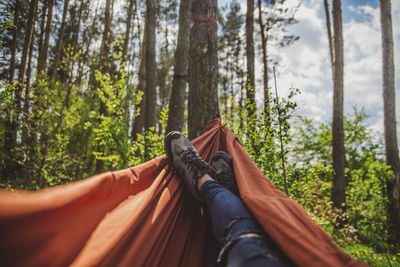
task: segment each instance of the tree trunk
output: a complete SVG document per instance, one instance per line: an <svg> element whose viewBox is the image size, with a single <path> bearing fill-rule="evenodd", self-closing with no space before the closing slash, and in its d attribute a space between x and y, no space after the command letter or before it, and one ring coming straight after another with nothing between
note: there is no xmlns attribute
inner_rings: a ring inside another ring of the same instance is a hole
<svg viewBox="0 0 400 267"><path fill-rule="evenodd" d="M332 69L332 73L334 73L334 63L333 65L334 59L333 40L331 32L331 26L329 10L329 5L327 0L324 0L324 4L326 20L326 24L328 37L329 46L331 65ZM334 77L334 74L333 75Z"/></svg>
<svg viewBox="0 0 400 267"><path fill-rule="evenodd" d="M51 71L51 79L54 80L61 57L63 38L67 13L68 10L69 0L65 0L64 3L63 9L62 20L58 34L58 37L56 46L55 51L55 55L52 68Z"/></svg>
<svg viewBox="0 0 400 267"><path fill-rule="evenodd" d="M189 138L192 139L201 135L203 129L207 122L219 114L218 93L218 55L217 32L217 25L216 21L218 11L217 0L205 0L201 1L194 1L192 7L193 24L190 31L189 86L188 120Z"/></svg>
<svg viewBox="0 0 400 267"><path fill-rule="evenodd" d="M16 96L17 112L19 112L21 105L21 97L24 81L26 69L26 64L30 45L32 40L32 36L37 5L37 0L31 0L29 14L28 13L27 27L25 32L25 36L23 48L21 58L21 62L19 68L18 79L18 83L16 91L15 90Z"/></svg>
<svg viewBox="0 0 400 267"><path fill-rule="evenodd" d="M247 68L247 79L246 88L247 92L246 96L250 104L255 104L255 85L254 62L254 41L253 37L254 27L254 0L247 0L246 26L246 46ZM252 113L255 111L251 109L249 112Z"/></svg>
<svg viewBox="0 0 400 267"><path fill-rule="evenodd" d="M9 84L13 83L15 70L15 59L16 53L17 41L19 29L19 11L20 7L19 0L16 0L14 8L14 19L13 24L16 26L12 29L12 33L11 52L10 64L9 79Z"/></svg>
<svg viewBox="0 0 400 267"><path fill-rule="evenodd" d="M146 71L145 75L146 79L145 85L146 89L145 92L146 96L145 99L144 122L144 126L147 131L151 126L155 126L156 122L156 64L155 60L156 28L156 4L155 0L146 0L146 4L147 8L146 13L145 29L146 33L146 45L145 54L146 58L145 63Z"/></svg>
<svg viewBox="0 0 400 267"><path fill-rule="evenodd" d="M50 0L49 3L47 17L46 21L45 36L44 43L43 41L41 53L39 54L37 66L37 71L40 76L42 74L40 73L46 69L48 53L50 37L51 32L52 18L53 9L55 0Z"/></svg>
<svg viewBox="0 0 400 267"><path fill-rule="evenodd" d="M42 55L44 40L45 30L46 14L48 6L47 7L46 0L42 0L42 8L41 13L40 20L38 20L40 23L40 27L39 25L40 31L38 35L39 36L38 39L37 44L38 42L38 53L38 57L39 59L41 54ZM38 1L38 6L40 2L41 1Z"/></svg>
<svg viewBox="0 0 400 267"><path fill-rule="evenodd" d="M261 36L262 48L262 52L263 58L262 56L263 64L263 72L264 94L264 110L265 116L269 125L270 121L270 98L269 94L268 75L268 64L267 43L267 38L265 34L265 26L263 22L262 15L262 8L261 1L263 0L258 0L258 10L259 20L258 18L260 28Z"/></svg>
<svg viewBox="0 0 400 267"><path fill-rule="evenodd" d="M399 196L400 192L399 188L400 182L400 164L396 128L396 110L395 99L394 72L393 40L391 10L391 0L381 0L380 3L381 27L383 66L383 91L384 113L384 128L385 138L386 162L391 168L395 176L395 180L387 182L387 191L390 202L389 217L390 224L389 231L393 240L399 239L398 227L400 223L400 217Z"/></svg>
<svg viewBox="0 0 400 267"><path fill-rule="evenodd" d="M146 85L146 67L145 69L146 63L146 24L145 27L143 34L143 38L141 46L139 72L139 82L137 90L137 94L140 91L144 92L143 93L141 101L139 105L139 107L135 107L135 112L134 124L132 130L132 140L136 140L136 135L141 132L143 131L144 123L144 118L145 100L146 94L145 92L146 88L145 83ZM139 114L136 114L136 113L139 109Z"/></svg>
<svg viewBox="0 0 400 267"><path fill-rule="evenodd" d="M78 40L80 32L80 29L85 0L81 0L78 17L78 22L74 30L72 42L72 52L75 56L78 52ZM105 18L104 20L105 26L105 30L107 26L108 32L106 38L109 38L111 24L112 18L111 10L113 3L109 2L111 3L106 2ZM73 75L75 72L75 65L77 65L73 62L69 62L70 68L69 66L70 74L69 73L70 84L72 81ZM106 48L108 48L107 53L109 52L109 45L110 39L106 44ZM105 62L109 63L108 62L108 54ZM101 49L101 55L103 55L104 50L103 52ZM78 77L79 83L81 78L82 77ZM104 38L104 31L103 32L103 37L101 38ZM107 5L109 9L107 12ZM104 44L102 39L102 45ZM108 23L110 25L105 25ZM107 14L108 12L108 16L107 18ZM102 48L104 49L103 45Z"/></svg>
<svg viewBox="0 0 400 267"><path fill-rule="evenodd" d="M122 62L126 64L128 48L128 44L130 40L131 25L132 19L133 14L135 9L134 8L136 5L136 1L134 0L129 0L129 4L128 11L126 26L124 40L122 54Z"/></svg>
<svg viewBox="0 0 400 267"><path fill-rule="evenodd" d="M104 22L104 27L100 51L100 58L101 70L103 74L107 73L109 69L109 61L110 45L110 41L111 17L111 0L106 0L106 4ZM96 173L101 173L104 169L104 161L100 159L96 159ZM98 98L100 102L100 106L99 113L104 116L107 112L107 108L105 104ZM100 147L100 149L105 149L104 147Z"/></svg>
<svg viewBox="0 0 400 267"><path fill-rule="evenodd" d="M333 83L334 87L333 100L333 113L332 136L332 152L334 175L332 189L332 200L335 206L341 208L345 203L345 157L344 138L343 115L343 44L342 25L341 4L341 0L333 0L333 8L332 12L334 31L334 60Z"/></svg>
<svg viewBox="0 0 400 267"><path fill-rule="evenodd" d="M32 59L34 47L34 35L32 32L32 39L29 50L28 62L27 71L27 78L25 84L24 103L22 117L23 115L22 119L25 123L22 126L22 143L26 144L31 149L35 146L34 142L35 140L36 139L31 137L36 136L36 133L29 133L28 131L29 118L30 96L30 83L31 79L32 63Z"/></svg>
<svg viewBox="0 0 400 267"><path fill-rule="evenodd" d="M169 112L166 133L175 130L182 131L184 120L185 98L185 90L187 81L187 77L189 60L189 39L191 12L192 0L181 0L179 14L179 26L177 47L175 53L175 59L174 74L172 84L172 88L169 105Z"/></svg>
<svg viewBox="0 0 400 267"><path fill-rule="evenodd" d="M109 62L110 44L110 40L111 18L111 1L113 0L106 0L106 4L104 22L104 28L102 36L102 40L100 50L100 59L99 63L103 65L100 66L102 73L106 73L108 71L109 67ZM79 33L79 29L78 27L78 31Z"/></svg>
<svg viewBox="0 0 400 267"><path fill-rule="evenodd" d="M30 91L30 86L32 67L32 59L34 47L33 42L34 44L34 34L32 34L32 41L30 45L28 61L27 72L26 87L24 97L24 106L23 108L25 117L28 114L29 110Z"/></svg>

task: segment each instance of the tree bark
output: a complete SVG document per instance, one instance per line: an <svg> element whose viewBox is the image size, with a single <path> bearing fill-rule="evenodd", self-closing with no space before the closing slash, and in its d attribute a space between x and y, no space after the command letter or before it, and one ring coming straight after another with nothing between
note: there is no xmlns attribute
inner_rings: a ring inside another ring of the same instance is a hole
<svg viewBox="0 0 400 267"><path fill-rule="evenodd" d="M78 40L80 33L80 28L82 20L82 16L85 2L84 0L81 0L78 16L78 22L75 27L73 34L72 43L72 50L75 56L78 52ZM109 3L107 1L106 4L105 16L109 16L104 18L104 23L107 24L107 23L110 25L105 25L108 29L106 38L109 38L112 18L112 7L114 2L113 1ZM70 67L68 67L70 74L69 73L70 84L72 81L73 75L75 72L75 66L74 62L69 62ZM107 53L110 53L109 52L109 45L110 39L106 44L106 48L108 48ZM107 55L106 61L108 64L108 54ZM81 77L77 77L80 83ZM109 9L107 12L107 7L109 5ZM103 33L103 37L101 38L104 38L104 30ZM103 55L102 52L104 52L103 50L100 55ZM103 67L109 67L104 65L103 65ZM102 41L102 45L104 44Z"/></svg>
<svg viewBox="0 0 400 267"><path fill-rule="evenodd" d="M19 29L19 11L20 7L19 0L16 0L14 8L14 19L13 23L15 27L12 29L12 33L11 52L10 64L9 79L9 83L12 84L14 79L15 69L15 59L16 53L17 41Z"/></svg>
<svg viewBox="0 0 400 267"><path fill-rule="evenodd" d="M110 41L111 17L111 0L106 0L105 14L104 21L104 27L100 51L100 56L101 70L103 74L107 73L109 69L109 61L110 45ZM96 159L96 173L101 173L104 169L104 161L100 159ZM100 106L99 113L104 116L107 112L107 108L105 104L98 98L100 102ZM105 149L104 147L100 147L100 149Z"/></svg>
<svg viewBox="0 0 400 267"><path fill-rule="evenodd" d="M255 85L254 62L254 40L253 36L254 28L254 0L247 0L246 26L246 47L247 67L247 71L246 96L252 106L254 106L255 102ZM249 110L250 114L254 112L254 110Z"/></svg>
<svg viewBox="0 0 400 267"><path fill-rule="evenodd" d="M329 10L329 5L327 0L324 0L324 4L326 19L326 23L328 38L329 47L332 72L334 73L334 63L333 65L334 59L333 40L331 32L331 26ZM332 75L334 76L334 74Z"/></svg>
<svg viewBox="0 0 400 267"><path fill-rule="evenodd" d="M42 7L40 19L40 27L39 27L40 29L38 41L38 52L39 58L41 54L42 55L44 40L45 30L46 14L48 6L46 5L45 0L42 0ZM37 2L40 3L40 1Z"/></svg>
<svg viewBox="0 0 400 267"><path fill-rule="evenodd" d="M146 6L147 6L145 27L146 35L146 47L145 52L146 58L145 65L146 69L145 73L146 80L145 84L146 88L145 92L146 96L145 99L144 122L144 126L147 131L151 126L155 126L156 122L156 64L155 60L156 28L156 4L155 0L146 0Z"/></svg>
<svg viewBox="0 0 400 267"><path fill-rule="evenodd" d="M55 50L55 55L52 68L51 71L51 79L54 80L56 75L57 70L61 57L63 38L66 20L67 12L68 10L69 0L65 0L64 2L62 18L61 24L59 29L57 42Z"/></svg>
<svg viewBox="0 0 400 267"><path fill-rule="evenodd" d="M134 8L136 5L136 1L134 0L129 0L129 4L128 11L126 26L124 40L122 54L122 62L125 63L126 63L128 48L128 44L130 40L131 25L132 19L133 14L135 9Z"/></svg>
<svg viewBox="0 0 400 267"><path fill-rule="evenodd" d="M265 116L267 119L268 125L270 122L270 98L269 94L268 75L268 64L267 43L267 37L265 34L265 26L263 22L262 15L262 8L261 1L263 0L258 0L258 13L259 17L258 20L260 28L261 36L262 53L263 57L262 56L263 64L263 72L264 94L264 110Z"/></svg>
<svg viewBox="0 0 400 267"><path fill-rule="evenodd" d="M27 78L25 84L24 100L23 113L23 120L24 120L26 124L22 123L22 142L28 146L28 148L33 148L35 145L34 141L35 141L36 132L34 133L29 133L28 128L29 118L30 96L30 83L31 79L32 63L32 59L34 47L34 35L32 32L32 40L30 45L29 52L27 70Z"/></svg>
<svg viewBox="0 0 400 267"><path fill-rule="evenodd" d="M384 119L385 148L386 150L386 162L391 168L395 176L395 180L387 182L387 191L390 202L389 217L390 224L389 231L394 241L399 238L398 227L400 223L400 216L399 197L400 192L399 188L400 182L400 163L397 139L396 124L395 85L394 87L394 66L393 43L392 23L391 12L391 0L381 0L380 3L381 29L383 64L382 62L383 84Z"/></svg>
<svg viewBox="0 0 400 267"><path fill-rule="evenodd" d="M40 54L39 55L37 66L37 71L40 76L42 74L40 73L46 69L48 53L50 37L51 32L52 18L53 9L55 0L50 0L49 3L47 16L46 23L45 34L45 38L42 46L42 50Z"/></svg>
<svg viewBox="0 0 400 267"><path fill-rule="evenodd" d="M172 84L172 89L169 104L169 112L166 133L175 130L182 131L184 120L185 98L185 93L187 78L189 59L189 39L191 15L192 0L181 0L179 14L179 26L177 47L175 53L175 59L174 74Z"/></svg>
<svg viewBox="0 0 400 267"><path fill-rule="evenodd" d="M333 113L332 136L332 152L334 175L332 189L332 200L335 206L341 208L345 203L345 157L344 138L343 115L343 44L342 25L341 4L341 0L333 0L333 8L332 12L334 31L334 60L333 83L334 87L333 100Z"/></svg>
<svg viewBox="0 0 400 267"><path fill-rule="evenodd" d="M135 112L134 124L132 130L132 140L136 140L136 138L137 134L143 131L144 123L144 114L146 98L146 94L145 92L146 88L145 84L146 84L146 32L146 24L145 27L143 34L143 38L141 46L140 60L139 71L139 82L137 90L137 92L142 91L143 93L141 101L139 105L139 107L135 107ZM135 114L138 112L139 110L139 114Z"/></svg>
<svg viewBox="0 0 400 267"><path fill-rule="evenodd" d="M189 132L189 138L192 139L201 135L203 129L207 122L219 114L218 93L218 56L217 33L217 24L216 22L218 10L217 5L217 0L205 0L201 1L194 1L192 7L193 24L190 31L189 86L188 120Z"/></svg>
<svg viewBox="0 0 400 267"><path fill-rule="evenodd" d="M39 0L31 0L29 14L28 13L27 27L25 32L25 36L23 48L21 58L21 62L19 68L18 79L18 83L16 91L15 90L16 96L17 112L19 112L21 105L21 97L24 81L26 69L26 65L30 44L31 44L34 25L35 15L36 14L37 2Z"/></svg>

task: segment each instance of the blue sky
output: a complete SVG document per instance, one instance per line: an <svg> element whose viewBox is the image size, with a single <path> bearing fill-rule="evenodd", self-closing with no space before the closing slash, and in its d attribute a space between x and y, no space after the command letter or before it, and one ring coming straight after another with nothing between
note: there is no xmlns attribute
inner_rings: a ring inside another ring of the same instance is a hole
<svg viewBox="0 0 400 267"><path fill-rule="evenodd" d="M320 121L330 121L332 114L332 77L330 65L323 1L319 0L303 0L296 16L300 23L290 27L290 31L300 36L300 40L289 47L283 48L268 48L281 56L281 60L278 72L278 86L281 96L285 95L291 86L299 88L302 93L297 99L299 106L297 114ZM370 128L378 131L383 132L382 68L380 23L379 0L342 0L344 51L344 95L345 113L351 113L354 107L359 109L363 108L372 116L367 122ZM397 121L400 121L400 51L400 28L400 1L392 0L392 13L395 62ZM243 15L246 11L246 0L238 0L241 4ZM288 5L296 5L300 0L287 0ZM262 67L258 67L256 75L261 80ZM262 93L258 92L258 101L262 102ZM397 123L397 132L400 137L400 123ZM220 7L231 1L220 1ZM259 63L255 66L263 66Z"/></svg>

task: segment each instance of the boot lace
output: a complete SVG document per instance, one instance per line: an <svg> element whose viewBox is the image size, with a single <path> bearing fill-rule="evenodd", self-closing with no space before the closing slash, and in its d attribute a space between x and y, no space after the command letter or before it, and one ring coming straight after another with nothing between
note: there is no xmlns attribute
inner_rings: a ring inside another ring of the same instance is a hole
<svg viewBox="0 0 400 267"><path fill-rule="evenodd" d="M188 149L182 152L180 156L180 159L189 170L195 179L199 179L202 176L207 173L211 176L213 176L214 171L212 167L200 158L193 148L188 148Z"/></svg>

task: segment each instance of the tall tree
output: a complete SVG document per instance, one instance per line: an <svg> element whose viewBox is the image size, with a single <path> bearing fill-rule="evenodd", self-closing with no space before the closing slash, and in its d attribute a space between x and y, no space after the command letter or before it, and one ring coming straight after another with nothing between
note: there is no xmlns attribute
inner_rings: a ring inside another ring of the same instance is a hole
<svg viewBox="0 0 400 267"><path fill-rule="evenodd" d="M254 36L253 38L254 32L254 0L247 0L246 24L246 47L247 69L247 84L246 82L247 91L246 96L250 103L253 104L255 103L255 84L254 61ZM250 110L249 110L249 112L255 112Z"/></svg>
<svg viewBox="0 0 400 267"><path fill-rule="evenodd" d="M15 65L16 51L18 34L19 30L19 13L20 5L19 0L16 0L14 6L14 16L13 23L15 27L12 29L12 33L11 52L10 64L9 79L9 83L12 83L14 79Z"/></svg>
<svg viewBox="0 0 400 267"><path fill-rule="evenodd" d="M128 45L130 41L131 28L132 18L135 10L136 4L136 0L129 0L128 12L127 17L125 32L124 39L122 54L122 62L125 63L126 63L127 56L128 50Z"/></svg>
<svg viewBox="0 0 400 267"><path fill-rule="evenodd" d="M100 68L102 73L104 74L108 73L110 67L109 56L110 52L110 48L111 14L111 6L112 0L106 0L105 14L104 21L104 28L103 32L101 45L100 50ZM100 159L97 159L96 164L96 173L101 173L104 169L104 161ZM100 100L100 108L99 113L104 116L107 112L107 108L105 104ZM103 147L99 149L104 149Z"/></svg>
<svg viewBox="0 0 400 267"><path fill-rule="evenodd" d="M146 0L146 20L145 18L146 44L145 54L146 56L145 65L146 69L145 74L145 88L146 86L145 95L144 125L145 129L148 129L156 124L156 62L155 58L156 34L156 0Z"/></svg>
<svg viewBox="0 0 400 267"><path fill-rule="evenodd" d="M268 50L269 45L272 44L282 47L287 46L299 39L299 36L287 32L287 27L298 22L294 17L295 13L297 12L298 6L288 7L286 6L286 0L258 0L258 22L260 29L263 70L264 98L264 112L269 119L270 113L269 72L270 68L269 63L270 56Z"/></svg>
<svg viewBox="0 0 400 267"><path fill-rule="evenodd" d="M334 70L334 57L333 44L333 40L331 30L331 24L330 17L328 0L324 0L324 6L326 19L326 23L328 39L330 55L330 59L331 63L332 73Z"/></svg>
<svg viewBox="0 0 400 267"><path fill-rule="evenodd" d="M388 196L391 201L391 209L389 213L389 218L391 222L392 228L395 227L396 229L389 229L393 238L396 234L399 239L398 227L400 223L400 206L399 198L400 196L400 163L397 139L396 126L396 112L395 97L394 74L393 36L392 29L391 4L391 0L380 0L381 31L383 64L382 62L383 84L384 119L385 148L386 150L386 162L392 169L395 175L394 181L389 181L387 185L387 190Z"/></svg>
<svg viewBox="0 0 400 267"><path fill-rule="evenodd" d="M268 61L267 46L267 39L265 31L265 26L266 26L263 21L262 6L262 0L258 0L258 22L260 27L261 39L262 57L263 67L263 71L264 93L264 111L266 118L270 119L270 99L269 95L268 78L268 64L267 59Z"/></svg>
<svg viewBox="0 0 400 267"><path fill-rule="evenodd" d="M241 32L244 17L241 13L241 8L239 3L236 0L232 1L226 6L221 9L224 15L220 17L221 33L219 36L219 48L218 52L219 70L219 78L222 90L222 94L219 95L220 103L224 103L223 106L224 112L221 117L229 120L233 120L235 116L235 112L234 111L237 106L236 95L238 94L242 87L239 82L243 77L243 65L240 61L245 55L242 54L242 44L244 39Z"/></svg>
<svg viewBox="0 0 400 267"><path fill-rule="evenodd" d="M54 4L55 0L50 0L48 3L47 15L45 31L45 39L44 39L41 52L38 57L37 70L39 74L46 69L47 61L49 46L50 39L52 20L52 16Z"/></svg>
<svg viewBox="0 0 400 267"><path fill-rule="evenodd" d="M26 71L26 67L28 56L29 49L32 39L34 26L34 22L36 13L37 5L38 0L31 0L30 5L30 7L28 17L26 25L25 36L22 53L21 57L21 61L19 66L18 81L17 90L15 91L16 95L17 110L19 110L21 106L21 97Z"/></svg>
<svg viewBox="0 0 400 267"><path fill-rule="evenodd" d="M69 2L69 0L64 0L63 10L61 24L58 33L57 41L55 49L55 54L52 67L51 66L50 76L53 81L55 78L58 66L61 59L62 46L66 21L67 14Z"/></svg>
<svg viewBox="0 0 400 267"><path fill-rule="evenodd" d="M181 131L183 127L184 121L185 97L189 59L189 39L191 12L192 0L181 0L179 10L179 24L178 39L175 56L174 74L172 84L172 89L169 104L169 113L166 131L167 133L173 130Z"/></svg>
<svg viewBox="0 0 400 267"><path fill-rule="evenodd" d="M218 57L217 30L217 15L218 13L217 0L205 0L201 1L194 1L192 5L192 11L193 23L190 31L189 68L189 90L188 117L189 138L192 139L200 135L207 122L219 113L218 96Z"/></svg>
<svg viewBox="0 0 400 267"><path fill-rule="evenodd" d="M343 114L343 50L342 18L341 5L341 0L333 0L332 10L333 26L334 33L333 40L333 49L334 53L333 64L333 103L332 139L332 154L334 174L332 189L332 200L335 206L341 208L345 203L345 158L344 137Z"/></svg>
<svg viewBox="0 0 400 267"><path fill-rule="evenodd" d="M143 37L142 41L140 54L139 71L139 81L137 89L137 94L140 90L143 93L141 101L138 108L135 108L134 121L132 129L132 134L131 138L136 141L137 134L141 132L142 132L144 125L144 112L145 108L146 96L145 92L146 88L145 83L146 85L146 38L146 24L143 33ZM139 114L135 113L139 111Z"/></svg>

